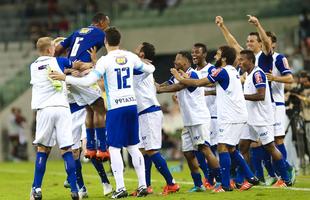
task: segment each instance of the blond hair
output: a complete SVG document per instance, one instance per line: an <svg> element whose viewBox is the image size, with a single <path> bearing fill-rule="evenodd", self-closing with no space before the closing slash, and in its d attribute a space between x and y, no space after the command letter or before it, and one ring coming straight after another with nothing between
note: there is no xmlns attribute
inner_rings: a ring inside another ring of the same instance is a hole
<svg viewBox="0 0 310 200"><path fill-rule="evenodd" d="M43 53L49 48L52 46L53 39L50 37L42 37L40 38L39 38L36 44L36 46L37 50L41 53Z"/></svg>

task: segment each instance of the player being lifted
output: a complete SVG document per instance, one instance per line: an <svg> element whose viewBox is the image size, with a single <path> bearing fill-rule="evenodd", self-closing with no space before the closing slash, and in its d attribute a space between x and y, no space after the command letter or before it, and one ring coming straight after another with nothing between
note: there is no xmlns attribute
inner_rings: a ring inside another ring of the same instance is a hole
<svg viewBox="0 0 310 200"><path fill-rule="evenodd" d="M107 101L108 109L106 122L107 126L107 144L108 144L111 157L111 165L116 183L116 191L113 193L112 198L120 198L128 196L128 194L125 187L123 173L123 162L120 152L121 148L126 147L133 159L133 164L137 174L139 182L139 185L137 191L137 196L144 196L148 194L147 191L145 177L145 169L143 156L138 147L139 139L139 134L137 106L136 99L133 87L133 69L147 73L151 73L156 69L152 65L143 63L138 56L130 52L118 49L119 47L121 36L119 31L115 28L110 28L106 30L105 45L109 54L100 58L97 63L95 69L90 72L87 76L80 78L65 75L58 73L51 73L50 77L54 79L63 80L70 84L84 86L89 86L97 81L103 76L105 81L105 86L107 97Z"/></svg>

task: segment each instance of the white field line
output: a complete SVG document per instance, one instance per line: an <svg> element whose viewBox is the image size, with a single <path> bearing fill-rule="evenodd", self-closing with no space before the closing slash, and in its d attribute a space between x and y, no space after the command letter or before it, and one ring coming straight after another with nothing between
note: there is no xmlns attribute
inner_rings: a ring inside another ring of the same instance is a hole
<svg viewBox="0 0 310 200"><path fill-rule="evenodd" d="M264 189L283 189L297 191L305 191L310 192L310 188L299 188L293 187L279 188L264 186L255 186L255 188ZM0 169L0 173L4 173L21 174L25 174L30 172L26 170L25 170L3 169ZM50 175L61 176L66 176L66 173L64 172L47 171L46 173ZM193 182L187 181L176 181L177 183L185 185L193 185ZM83 177L92 178L98 178L98 175L91 175L83 174ZM124 178L125 181L133 182L137 182L137 179L128 178ZM156 182L163 183L166 181L154 180L152 178L152 182ZM31 173L33 173L32 171Z"/></svg>

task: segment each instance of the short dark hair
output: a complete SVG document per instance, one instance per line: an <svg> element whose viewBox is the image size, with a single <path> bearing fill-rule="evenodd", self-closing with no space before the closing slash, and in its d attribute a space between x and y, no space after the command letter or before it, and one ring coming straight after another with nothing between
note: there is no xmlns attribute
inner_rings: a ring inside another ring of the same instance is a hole
<svg viewBox="0 0 310 200"><path fill-rule="evenodd" d="M277 38L274 32L268 31L266 31L266 35L271 38L272 43L276 43L277 42Z"/></svg>
<svg viewBox="0 0 310 200"><path fill-rule="evenodd" d="M107 19L107 15L106 15L103 13L96 13L93 17L92 19L92 23L97 24L102 21L105 21Z"/></svg>
<svg viewBox="0 0 310 200"><path fill-rule="evenodd" d="M109 27L111 28L108 28L105 32L106 35L105 35L107 43L110 45L108 46L118 46L120 44L121 36L120 32L114 27Z"/></svg>
<svg viewBox="0 0 310 200"><path fill-rule="evenodd" d="M194 47L198 48L202 48L203 52L203 53L207 53L207 46L205 44L201 43L196 43L195 42Z"/></svg>
<svg viewBox="0 0 310 200"><path fill-rule="evenodd" d="M233 65L236 59L236 54L237 54L235 49L232 47L228 46L224 45L226 46L222 46L218 48L221 50L221 58L226 58L226 64L231 65Z"/></svg>
<svg viewBox="0 0 310 200"><path fill-rule="evenodd" d="M179 54L183 57L187 59L189 62L190 64L192 60L191 54L189 52L185 51L180 51L176 54Z"/></svg>
<svg viewBox="0 0 310 200"><path fill-rule="evenodd" d="M143 41L142 46L140 51L144 53L144 58L148 59L149 60L153 61L153 60L155 56L155 49L154 45L151 44L147 42L144 42Z"/></svg>
<svg viewBox="0 0 310 200"><path fill-rule="evenodd" d="M245 55L246 55L247 59L251 60L252 63L255 64L256 58L253 51L249 50L243 50L239 53Z"/></svg>
<svg viewBox="0 0 310 200"><path fill-rule="evenodd" d="M261 42L261 39L258 32L251 32L247 35L252 36L256 36L257 37L257 41L260 42Z"/></svg>

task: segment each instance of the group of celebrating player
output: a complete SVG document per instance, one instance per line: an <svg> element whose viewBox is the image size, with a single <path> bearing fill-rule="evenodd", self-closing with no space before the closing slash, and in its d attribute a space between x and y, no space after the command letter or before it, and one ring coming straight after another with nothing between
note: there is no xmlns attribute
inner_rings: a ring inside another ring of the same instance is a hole
<svg viewBox="0 0 310 200"><path fill-rule="evenodd" d="M31 190L30 200L42 200L41 188L47 159L51 148L57 142L64 160L67 174L66 186L71 188L71 198L77 200L88 196L86 187L83 180L80 158L81 140L85 142L85 157L89 158L100 176L104 195L112 194L111 198L123 198L129 195L125 187L123 174L124 166L120 150L125 146L131 157L138 179L138 188L131 195L139 197L154 193L151 184L151 170L152 162L167 182L163 190L163 195L179 191L180 187L173 178L165 160L160 153L162 139L161 135L163 115L155 93L175 92L179 104L184 126L182 134L182 150L187 161L194 184L190 192L199 192L207 189L216 192L232 191L233 189L246 190L260 183L268 184L264 177L262 162L267 169L270 183L277 187L291 186L295 181L294 170L286 160L286 151L283 141L285 135L284 126L285 122L284 83L294 82L286 58L281 54L274 52L276 38L273 33L265 31L256 17L249 15L249 23L254 25L258 31L249 34L246 42L247 50L243 50L224 24L223 17L217 16L215 21L229 45L219 47L215 56L215 65L206 62L207 46L201 43L194 44L191 54L184 51L177 52L171 73L174 77L161 84L155 83L152 73L156 70L152 63L156 51L152 44L144 42L138 46L134 53L120 49L121 34L115 27L109 27L110 19L102 13L98 13L93 18L91 26L79 29L66 38L53 39L49 37L40 38L36 44L40 57L31 64L32 106L37 112L36 136L33 144L37 145L34 179ZM106 175L102 162L109 159L116 184L114 192ZM97 61L96 53L104 45L108 53ZM103 89L106 94L105 102L102 97ZM201 177L199 167L203 171L205 178Z"/></svg>

